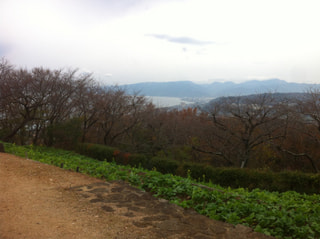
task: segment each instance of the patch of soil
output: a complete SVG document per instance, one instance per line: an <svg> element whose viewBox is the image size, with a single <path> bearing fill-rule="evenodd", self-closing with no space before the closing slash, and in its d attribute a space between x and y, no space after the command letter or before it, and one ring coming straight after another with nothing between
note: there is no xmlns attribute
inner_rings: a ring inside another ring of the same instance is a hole
<svg viewBox="0 0 320 239"><path fill-rule="evenodd" d="M231 238L254 238L258 239L271 238L265 235L254 232L250 228L240 225L236 226L213 220L199 214L192 210L186 210L167 201L153 197L150 193L139 190L122 181L115 181L107 182L84 175L8 154L0 153L0 239L24 239L45 238L62 239L113 238L118 239L151 238L197 238L201 239L212 238L226 239Z"/></svg>

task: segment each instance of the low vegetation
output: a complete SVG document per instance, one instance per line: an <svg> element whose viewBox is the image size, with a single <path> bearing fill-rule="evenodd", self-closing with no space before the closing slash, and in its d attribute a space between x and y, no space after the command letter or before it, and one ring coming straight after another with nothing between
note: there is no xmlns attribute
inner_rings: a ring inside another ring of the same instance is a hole
<svg viewBox="0 0 320 239"><path fill-rule="evenodd" d="M68 170L77 171L96 177L108 180L124 180L147 191L152 192L155 196L164 198L185 208L193 208L200 213L214 219L228 222L234 224L241 224L252 227L256 231L279 238L320 238L320 197L317 193L312 195L300 194L293 191L289 191L281 193L255 189L251 191L243 188L234 189L221 187L214 184L192 179L190 175L192 174L192 168L188 173L188 177L184 178L170 174L162 174L155 168L150 171L139 168L118 165L113 162L100 161L68 151L51 148L32 146L17 146L13 144L5 143L5 151L16 155L30 158L37 161L62 167Z"/></svg>
<svg viewBox="0 0 320 239"><path fill-rule="evenodd" d="M161 156L147 157L142 154L135 154L125 153L116 148L102 145L84 143L78 145L76 152L89 157L102 161L114 162L121 165L128 165L136 167L141 167L150 170L156 168L158 172L165 174L172 174L184 177L188 176L194 179L210 182L224 186L234 188L244 187L250 190L257 188L273 191L283 192L292 190L301 193L313 194L314 193L320 193L320 174L315 174L290 171L279 172L277 173L269 170L247 169L219 167L213 167L209 165L175 160L169 159L165 156Z"/></svg>

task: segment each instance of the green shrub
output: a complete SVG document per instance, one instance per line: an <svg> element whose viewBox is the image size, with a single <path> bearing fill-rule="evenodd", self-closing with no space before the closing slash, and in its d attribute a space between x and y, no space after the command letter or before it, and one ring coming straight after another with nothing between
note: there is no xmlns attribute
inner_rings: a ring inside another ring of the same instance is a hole
<svg viewBox="0 0 320 239"><path fill-rule="evenodd" d="M146 169L152 170L150 169L155 169L159 172L166 174L176 174L176 172L179 166L179 162L165 158L159 157L153 157L146 165Z"/></svg>
<svg viewBox="0 0 320 239"><path fill-rule="evenodd" d="M134 167L139 167L146 168L148 161L147 157L145 155L141 154L131 154L130 156L129 154L129 159L128 164Z"/></svg>
<svg viewBox="0 0 320 239"><path fill-rule="evenodd" d="M69 150L75 148L79 140L81 133L80 135L81 122L79 118L74 118L67 121L57 123L48 127L47 132L47 140L46 140L48 145L58 147L58 148L69 149Z"/></svg>
<svg viewBox="0 0 320 239"><path fill-rule="evenodd" d="M230 168L215 168L207 165L191 163L185 163L179 167L183 169L179 171L179 176L187 176L188 174L194 179L208 182L208 181L225 187L238 188L242 187L251 190L258 188L270 191L276 191L280 192L291 191L295 191L301 193L306 193L311 194L316 193L320 193L320 174L308 174L300 172L287 172L277 173L269 171L254 170L250 169Z"/></svg>
<svg viewBox="0 0 320 239"><path fill-rule="evenodd" d="M183 163L164 157L158 156L148 159L145 155L137 154L124 153L114 148L102 145L84 143L78 146L77 152L86 156L94 158L102 161L106 160L110 162L114 160L117 164L124 165L130 165L136 167L141 167L150 170L155 169L160 172L177 175L185 177L189 176L196 180L215 183L225 187L238 188L242 187L251 190L258 188L271 191L285 192L286 191L295 191L301 193L306 193L310 194L315 193L320 193L320 174L309 174L297 172L287 172L277 173L269 171L254 170L250 169L230 168L217 168L207 165L196 163L187 162Z"/></svg>
<svg viewBox="0 0 320 239"><path fill-rule="evenodd" d="M91 157L100 161L106 161L111 162L114 158L116 155L117 150L115 148L103 145L86 143L80 143L82 144L78 144L76 151L81 154L86 156Z"/></svg>
<svg viewBox="0 0 320 239"><path fill-rule="evenodd" d="M207 177L209 176L208 172L206 172L207 167L205 166L207 165L192 163L184 163L182 167L183 169L183 173L181 176L187 177L185 176L190 176L195 179L203 179L204 175Z"/></svg>
<svg viewBox="0 0 320 239"><path fill-rule="evenodd" d="M315 175L313 174L309 174L297 172L283 172L276 175L277 179L275 183L277 184L277 188L279 188L279 191L295 191L301 193L320 193L320 174Z"/></svg>

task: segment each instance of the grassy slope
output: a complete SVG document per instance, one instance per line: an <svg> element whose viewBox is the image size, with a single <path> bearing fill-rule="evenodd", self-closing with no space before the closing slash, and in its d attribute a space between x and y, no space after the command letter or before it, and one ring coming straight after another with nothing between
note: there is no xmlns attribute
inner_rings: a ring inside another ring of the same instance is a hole
<svg viewBox="0 0 320 239"><path fill-rule="evenodd" d="M264 191L257 189L250 192L244 188L237 189L223 188L217 185L208 184L196 182L190 178L183 178L171 175L164 175L155 171L149 171L117 165L113 163L102 162L67 151L59 150L51 148L28 146L17 146L9 144L5 144L6 152L11 153L45 163L57 166L63 164L63 168L76 171L78 167L81 172L92 176L109 180L125 180L138 187L151 192L156 196L168 199L172 202L184 207L193 208L199 212L211 218L235 224L243 224L251 227L256 231L282 238L320 238L320 195L306 195L293 192L280 193Z"/></svg>

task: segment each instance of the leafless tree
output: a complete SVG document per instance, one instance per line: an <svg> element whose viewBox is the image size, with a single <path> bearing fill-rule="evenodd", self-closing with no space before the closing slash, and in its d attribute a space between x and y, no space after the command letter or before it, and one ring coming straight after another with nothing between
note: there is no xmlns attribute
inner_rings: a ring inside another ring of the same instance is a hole
<svg viewBox="0 0 320 239"><path fill-rule="evenodd" d="M1 90L6 92L6 102L6 111L5 113L8 118L9 129L8 133L2 138L6 141L10 141L20 130L20 133L24 131L27 124L32 121L35 120L38 115L38 112L41 107L46 104L47 94L43 89L44 85L42 79L35 80L32 74L26 70L20 69L12 72L9 77L5 79L1 82L3 86Z"/></svg>
<svg viewBox="0 0 320 239"><path fill-rule="evenodd" d="M246 167L250 159L252 151L259 145L270 142L281 137L285 137L288 116L286 111L282 109L286 102L277 103L271 94L259 94L245 97L227 97L215 102L210 105L209 114L212 124L210 133L208 131L207 144L211 149L210 153L223 158L231 165L235 161L240 164L242 168Z"/></svg>
<svg viewBox="0 0 320 239"><path fill-rule="evenodd" d="M10 65L6 61L2 61L0 65L0 83L1 125L0 123L1 138L5 141L14 141L15 137L19 136L21 144L31 140L32 143L37 143L39 138L48 145L52 145L53 141L52 130L50 131L54 125L65 120L74 117L75 111L75 102L74 97L78 88L88 80L88 77L76 76L76 70L69 71L57 70L52 70L41 68L34 68L30 71L26 69L17 69Z"/></svg>
<svg viewBox="0 0 320 239"><path fill-rule="evenodd" d="M75 100L76 113L76 117L80 119L82 123L82 129L81 142L86 142L89 131L94 127L98 127L97 123L99 119L99 103L104 93L103 89L93 80L91 79L86 82L82 82L82 83L78 85L74 100ZM93 140L95 139L90 139Z"/></svg>
<svg viewBox="0 0 320 239"><path fill-rule="evenodd" d="M305 159L309 161L312 168L315 173L319 173L320 157L320 90L316 88L314 88L307 91L301 98L296 100L295 104L291 107L294 114L294 116L290 123L290 129L288 132L289 136L279 145L279 149L283 152L296 158Z"/></svg>
<svg viewBox="0 0 320 239"><path fill-rule="evenodd" d="M136 95L127 95L124 90L116 86L114 87L110 87L101 96L99 104L98 102L99 114L99 130L103 135L103 143L111 145L115 143L115 140L122 136L127 134L140 122L141 118L141 114L145 109L147 102L145 97Z"/></svg>

